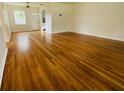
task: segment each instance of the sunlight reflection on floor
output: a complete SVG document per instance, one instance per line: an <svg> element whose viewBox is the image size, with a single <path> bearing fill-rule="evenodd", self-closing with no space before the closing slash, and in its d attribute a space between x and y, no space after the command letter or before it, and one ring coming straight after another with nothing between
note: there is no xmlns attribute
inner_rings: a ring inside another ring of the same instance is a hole
<svg viewBox="0 0 124 93"><path fill-rule="evenodd" d="M29 39L27 35L20 35L17 39L18 48L22 51L24 51L28 50L29 46Z"/></svg>

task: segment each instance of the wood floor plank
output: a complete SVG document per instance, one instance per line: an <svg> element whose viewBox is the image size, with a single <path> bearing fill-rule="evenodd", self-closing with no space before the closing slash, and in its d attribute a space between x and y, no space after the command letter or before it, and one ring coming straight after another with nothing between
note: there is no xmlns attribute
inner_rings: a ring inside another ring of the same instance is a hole
<svg viewBox="0 0 124 93"><path fill-rule="evenodd" d="M43 32L38 31L36 32L30 32L12 33L12 36L11 41L9 45L9 50L5 67L2 84L1 90L124 90L124 42L113 40L102 38L71 32L58 33L50 35Z"/></svg>

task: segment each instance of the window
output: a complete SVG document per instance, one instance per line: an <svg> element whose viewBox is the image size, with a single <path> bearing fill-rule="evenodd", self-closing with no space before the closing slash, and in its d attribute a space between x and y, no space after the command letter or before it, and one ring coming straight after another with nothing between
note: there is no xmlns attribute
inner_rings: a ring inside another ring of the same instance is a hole
<svg viewBox="0 0 124 93"><path fill-rule="evenodd" d="M14 13L15 24L20 25L26 24L25 13L24 11L20 10L15 10Z"/></svg>

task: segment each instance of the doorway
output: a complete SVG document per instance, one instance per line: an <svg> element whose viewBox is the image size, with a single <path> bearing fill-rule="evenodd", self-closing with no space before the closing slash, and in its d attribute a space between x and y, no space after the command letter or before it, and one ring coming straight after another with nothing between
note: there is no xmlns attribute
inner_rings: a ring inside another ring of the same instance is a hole
<svg viewBox="0 0 124 93"><path fill-rule="evenodd" d="M46 22L46 14L44 9L41 13L41 17L42 25L42 30L45 31L46 31L46 26L45 28Z"/></svg>

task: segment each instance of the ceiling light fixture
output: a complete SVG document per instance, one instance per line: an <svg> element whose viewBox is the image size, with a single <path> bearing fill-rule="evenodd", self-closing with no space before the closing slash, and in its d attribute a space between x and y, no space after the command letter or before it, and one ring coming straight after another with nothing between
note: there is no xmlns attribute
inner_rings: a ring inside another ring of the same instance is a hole
<svg viewBox="0 0 124 93"><path fill-rule="evenodd" d="M25 7L30 8L29 2L27 2L27 6Z"/></svg>
<svg viewBox="0 0 124 93"><path fill-rule="evenodd" d="M40 5L43 6L42 2Z"/></svg>

